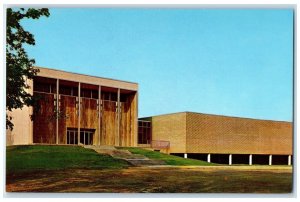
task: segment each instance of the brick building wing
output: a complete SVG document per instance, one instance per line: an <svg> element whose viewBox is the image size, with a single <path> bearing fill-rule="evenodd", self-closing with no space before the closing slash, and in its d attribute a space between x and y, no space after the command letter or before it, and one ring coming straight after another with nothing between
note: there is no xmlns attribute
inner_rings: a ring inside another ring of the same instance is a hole
<svg viewBox="0 0 300 202"><path fill-rule="evenodd" d="M149 121L151 124L151 136L149 141L162 141L169 142L167 152L173 154L188 157L188 156L210 161L214 156L216 162L232 163L233 159L244 159L243 163L251 163L252 159L267 159L262 161L271 163L277 159L284 159L288 165L290 163L293 152L293 128L291 122L263 120L223 116L189 112L176 113L161 115L151 117L141 118L140 121ZM140 132L139 137L144 136Z"/></svg>

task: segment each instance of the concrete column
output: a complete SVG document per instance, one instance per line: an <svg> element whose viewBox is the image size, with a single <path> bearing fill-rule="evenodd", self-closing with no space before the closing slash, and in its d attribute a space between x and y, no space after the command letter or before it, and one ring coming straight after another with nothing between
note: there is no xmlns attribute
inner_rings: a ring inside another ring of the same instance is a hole
<svg viewBox="0 0 300 202"><path fill-rule="evenodd" d="M232 165L232 154L229 154L229 165Z"/></svg>
<svg viewBox="0 0 300 202"><path fill-rule="evenodd" d="M272 165L272 155L269 155L269 165Z"/></svg>
<svg viewBox="0 0 300 202"><path fill-rule="evenodd" d="M57 79L56 82L56 115L55 113L56 119L56 144L60 143L59 142L58 139L59 141L59 124L58 120L59 116L58 118L59 114L59 102L60 104L59 95L59 79Z"/></svg>
<svg viewBox="0 0 300 202"><path fill-rule="evenodd" d="M250 154L249 157L249 165L252 165L252 154Z"/></svg>
<svg viewBox="0 0 300 202"><path fill-rule="evenodd" d="M115 144L116 146L120 146L120 88L118 88L117 93L117 126L116 131L117 129L116 133Z"/></svg>
<svg viewBox="0 0 300 202"><path fill-rule="evenodd" d="M288 165L291 165L291 155L288 155Z"/></svg>
<svg viewBox="0 0 300 202"><path fill-rule="evenodd" d="M186 152L184 155L184 158L188 158L188 156Z"/></svg>
<svg viewBox="0 0 300 202"><path fill-rule="evenodd" d="M99 84L98 93L98 131L99 129L98 134L98 145L102 144L101 143L101 87Z"/></svg>
<svg viewBox="0 0 300 202"><path fill-rule="evenodd" d="M210 164L211 160L211 154L208 154L207 157L207 162L209 162Z"/></svg>
<svg viewBox="0 0 300 202"><path fill-rule="evenodd" d="M80 96L81 90L81 84L79 81L78 86L78 146L80 143L80 125L81 109L81 94Z"/></svg>

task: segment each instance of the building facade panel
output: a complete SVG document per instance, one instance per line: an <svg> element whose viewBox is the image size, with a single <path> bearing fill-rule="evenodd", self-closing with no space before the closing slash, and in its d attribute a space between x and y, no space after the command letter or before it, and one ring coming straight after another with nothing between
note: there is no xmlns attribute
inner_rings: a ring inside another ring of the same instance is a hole
<svg viewBox="0 0 300 202"><path fill-rule="evenodd" d="M21 109L16 109L9 113L12 117L12 121L14 125L14 129L12 131L8 129L7 131L6 129L6 144L9 145L21 145L28 144L32 143L32 132L33 134L32 127L32 122L30 117L29 114L32 114L32 107L29 107L25 106Z"/></svg>
<svg viewBox="0 0 300 202"><path fill-rule="evenodd" d="M108 86L108 87L124 89L128 90L137 91L138 87L137 83L123 81L105 78L86 75L74 73L58 70L39 67L38 67L41 71L37 74L42 77L65 80L74 81L87 84L95 85Z"/></svg>
<svg viewBox="0 0 300 202"><path fill-rule="evenodd" d="M60 117L58 122L59 130L59 144L75 144L74 134L72 134L72 141L70 140L70 136L71 134L69 134L69 138L67 130L71 129L74 131L78 130L78 111L77 100L79 99L74 96L60 95Z"/></svg>
<svg viewBox="0 0 300 202"><path fill-rule="evenodd" d="M187 112L187 153L204 153L247 154L280 154L287 155L292 154L292 124L287 122L273 121L231 117L193 113Z"/></svg>
<svg viewBox="0 0 300 202"><path fill-rule="evenodd" d="M94 145L97 145L98 143L98 139L99 127L98 129L99 123L98 109L97 105L98 105L97 99L87 98L81 98L81 104L80 123L80 130L88 131L92 132L88 134L92 137L83 137L84 140L88 138L91 138Z"/></svg>
<svg viewBox="0 0 300 202"><path fill-rule="evenodd" d="M131 94L124 94L124 101L123 98L121 103L120 101L120 129L119 127L120 133L120 137L119 142L120 146L125 146L136 145L137 143L136 135L137 135L136 127L137 117L137 107L136 102L137 98L136 94L135 94L129 93ZM131 124L126 124L129 123Z"/></svg>
<svg viewBox="0 0 300 202"><path fill-rule="evenodd" d="M103 107L101 123L102 128L101 133L101 143L105 144L106 145L114 145L115 143L115 135L117 131L117 115L116 111L117 109L116 102L108 101L103 101Z"/></svg>
<svg viewBox="0 0 300 202"><path fill-rule="evenodd" d="M135 83L76 74L55 70L40 68L40 72L33 80L30 85L37 103L33 107L33 113L27 111L21 117L20 113L13 112L15 127L13 131L7 131L7 145L20 143L27 144L33 143L54 144L78 144L109 145L120 146L121 144L125 146L136 146L137 136L137 96L138 85ZM21 136L14 135L15 131L20 131L19 129L23 122L27 124L29 128L25 135L27 139ZM33 122L30 122L30 115L33 115Z"/></svg>
<svg viewBox="0 0 300 202"><path fill-rule="evenodd" d="M130 107L130 127L131 127L130 131L131 135L130 134L131 139L130 141L130 145L135 146L137 146L138 137L137 139L138 125L138 92L137 92L133 94L132 94L129 99Z"/></svg>
<svg viewBox="0 0 300 202"><path fill-rule="evenodd" d="M34 92L34 96L39 98L36 104L33 108L33 143L37 143L54 144L56 143L56 103L55 98L56 100L56 94L38 92Z"/></svg>
<svg viewBox="0 0 300 202"><path fill-rule="evenodd" d="M262 120L214 115L189 112L181 112L183 113L178 113L154 116L140 119L142 121L151 121L152 127L152 140L169 141L170 143L170 153L201 154L205 154L207 159L210 158L208 154L214 155L214 159L218 155L226 155L233 154L236 161L237 155L245 155L248 159L250 154L263 156L276 155L274 156L286 155L284 156L293 155L293 126L291 122L278 121Z"/></svg>
<svg viewBox="0 0 300 202"><path fill-rule="evenodd" d="M170 143L170 148L169 152L172 153L186 153L186 144L187 146L186 137L186 114L184 113L175 113L177 114L173 114L157 116L152 117L152 140L169 141Z"/></svg>
<svg viewBox="0 0 300 202"><path fill-rule="evenodd" d="M10 112L8 110L7 115L12 116L12 120L11 120L14 125L14 129L11 131L10 129L6 130L6 144L9 145L18 145L31 144L33 141L32 132L33 134L33 123L32 123L30 115L34 114L33 113L33 108L24 105L22 109L15 109ZM27 79L26 81L25 81L28 86L32 86L33 85L32 80ZM30 89L26 89L26 92L33 94L33 88L28 88Z"/></svg>

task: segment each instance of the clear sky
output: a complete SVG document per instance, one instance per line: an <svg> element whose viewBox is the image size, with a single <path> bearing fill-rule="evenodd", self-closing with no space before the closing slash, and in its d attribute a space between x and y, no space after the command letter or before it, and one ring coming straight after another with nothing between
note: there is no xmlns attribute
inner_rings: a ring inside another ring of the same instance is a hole
<svg viewBox="0 0 300 202"><path fill-rule="evenodd" d="M233 116L288 121L292 121L293 79L293 10L287 9L135 9L71 8L73 9L51 8L50 17L27 21L23 23L26 29L34 34L37 46L27 47L28 55L36 59L36 65L74 72L135 82L139 83L139 117L186 111Z"/></svg>

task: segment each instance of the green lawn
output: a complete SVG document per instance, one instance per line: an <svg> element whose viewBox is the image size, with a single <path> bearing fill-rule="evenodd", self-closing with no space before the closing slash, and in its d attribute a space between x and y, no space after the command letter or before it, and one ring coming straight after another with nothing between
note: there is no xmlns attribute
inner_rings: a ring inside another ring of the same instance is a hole
<svg viewBox="0 0 300 202"><path fill-rule="evenodd" d="M125 161L112 158L108 155L101 155L90 149L86 149L79 146L43 146L39 145L31 146L8 146L6 154L7 155L6 166L7 171L6 180L6 191L11 192L54 192L121 193L217 193L290 193L293 187L292 184L293 180L292 169L283 168L274 170L262 169L250 166L246 169L238 166L234 169L230 169L226 166L174 167L132 167ZM188 159L137 148L123 148L132 152L132 153L145 155L151 159L158 159L163 160L170 165L213 165L203 161Z"/></svg>
<svg viewBox="0 0 300 202"><path fill-rule="evenodd" d="M6 166L7 174L12 174L22 172L32 171L37 170L53 170L75 168L95 169L102 168L122 168L130 166L126 161L115 159L108 155L101 155L90 149L86 149L82 147L78 146L63 146L29 145L24 146L10 146L6 147Z"/></svg>
<svg viewBox="0 0 300 202"><path fill-rule="evenodd" d="M129 151L134 154L140 154L145 156L151 159L154 159L161 160L165 161L167 165L180 165L185 166L202 165L200 166L207 165L215 165L217 164L209 163L205 161L190 159L184 159L184 158L166 154L155 151L152 151L144 149L131 147L119 147L120 149L124 149Z"/></svg>

